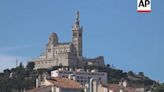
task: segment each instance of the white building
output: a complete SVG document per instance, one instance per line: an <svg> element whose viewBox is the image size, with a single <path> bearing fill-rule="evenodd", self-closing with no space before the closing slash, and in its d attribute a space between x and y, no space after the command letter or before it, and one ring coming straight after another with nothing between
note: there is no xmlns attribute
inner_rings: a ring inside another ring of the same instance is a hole
<svg viewBox="0 0 164 92"><path fill-rule="evenodd" d="M85 71L81 69L77 69L74 71L64 70L61 69L57 70L51 71L51 77L63 77L67 78L72 77L72 79L77 81L78 82L79 82L84 85L84 84L88 84L90 80L90 78L94 78L100 80L102 83L107 84L107 73L103 72L98 72L94 70L93 70L90 72Z"/></svg>

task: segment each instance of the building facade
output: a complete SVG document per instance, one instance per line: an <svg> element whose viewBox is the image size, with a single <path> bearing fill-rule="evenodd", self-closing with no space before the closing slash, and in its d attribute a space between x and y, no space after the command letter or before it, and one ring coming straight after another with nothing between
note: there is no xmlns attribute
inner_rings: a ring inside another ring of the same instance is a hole
<svg viewBox="0 0 164 92"><path fill-rule="evenodd" d="M77 10L76 16L76 20L72 27L72 41L70 42L64 42L66 43L59 42L59 39L56 33L54 32L50 35L48 43L46 44L46 48L43 54L39 57L28 62L34 62L35 64L35 69L42 68L50 68L54 66L61 66L78 67L82 67L86 65L100 66L104 66L104 60L103 56L99 56L96 58L90 59L83 57L83 42L82 36L83 38L83 29L80 24L80 21L79 16L80 16L78 11Z"/></svg>
<svg viewBox="0 0 164 92"><path fill-rule="evenodd" d="M102 82L102 83L107 84L107 73L103 72L99 72L95 70L87 71L82 70L84 69L78 69L74 71L70 70L67 70L59 69L57 70L51 71L51 77L59 77L70 78L72 75L72 79L82 84L82 85L89 84L90 79L92 78L97 79Z"/></svg>

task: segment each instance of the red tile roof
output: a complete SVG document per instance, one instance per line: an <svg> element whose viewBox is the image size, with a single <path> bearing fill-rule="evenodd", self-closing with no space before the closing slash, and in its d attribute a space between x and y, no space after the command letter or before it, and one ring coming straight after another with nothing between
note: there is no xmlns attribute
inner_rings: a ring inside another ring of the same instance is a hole
<svg viewBox="0 0 164 92"><path fill-rule="evenodd" d="M55 77L47 80L56 86L62 88L75 89L84 89L84 86L83 86L79 83L73 80L68 79L68 78Z"/></svg>
<svg viewBox="0 0 164 92"><path fill-rule="evenodd" d="M136 92L136 88L131 87L127 87L125 88L126 92Z"/></svg>
<svg viewBox="0 0 164 92"><path fill-rule="evenodd" d="M117 84L109 84L109 90L113 90L113 92L120 92L118 91L122 88Z"/></svg>
<svg viewBox="0 0 164 92"><path fill-rule="evenodd" d="M51 86L40 86L42 87L32 89L30 90L25 91L28 92L42 92L44 89L44 92L50 92L51 90Z"/></svg>
<svg viewBox="0 0 164 92"><path fill-rule="evenodd" d="M132 87L126 87L120 86L117 84L109 84L109 90L113 90L113 92L119 92L120 90L124 90L126 92L136 92L136 88Z"/></svg>

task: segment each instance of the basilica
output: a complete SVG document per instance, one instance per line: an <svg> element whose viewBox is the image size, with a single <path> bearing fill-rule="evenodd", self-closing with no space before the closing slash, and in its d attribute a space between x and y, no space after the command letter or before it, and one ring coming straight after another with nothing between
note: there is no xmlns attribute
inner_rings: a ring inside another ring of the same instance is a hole
<svg viewBox="0 0 164 92"><path fill-rule="evenodd" d="M44 52L37 58L30 61L28 62L34 62L35 64L35 69L39 69L41 68L45 69L50 68L56 66L61 66L78 67L83 67L87 65L96 66L105 66L104 62L104 58L103 56L99 56L95 58L89 58L83 57L83 39L82 40L83 34L83 29L80 24L79 13L79 11L77 11L76 14L76 18L75 22L72 27L72 41L70 42L65 42L63 43L59 42L59 39L56 33L54 32L50 35L48 43L46 44L46 48Z"/></svg>

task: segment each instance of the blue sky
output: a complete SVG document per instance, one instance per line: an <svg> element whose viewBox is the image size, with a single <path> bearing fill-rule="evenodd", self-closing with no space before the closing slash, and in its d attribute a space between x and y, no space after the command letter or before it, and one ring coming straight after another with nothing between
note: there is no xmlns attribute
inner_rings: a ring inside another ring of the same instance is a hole
<svg viewBox="0 0 164 92"><path fill-rule="evenodd" d="M91 58L100 55L104 55L106 63L113 64L117 68L125 70L125 71L132 70L137 73L138 72L143 71L146 75L155 80L159 80L164 82L164 57L164 17L164 0L152 0L152 13L138 13L136 9L136 0L1 0L0 3L0 72L5 68L15 67L15 62L17 58L19 62L25 62L31 59L39 56L44 50L46 44L48 40L48 36L53 32L57 33L61 42L70 41L72 35L71 31L71 27L75 20L75 14L76 10L80 10L80 16L81 24L84 28L83 37L83 51L84 56Z"/></svg>

